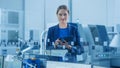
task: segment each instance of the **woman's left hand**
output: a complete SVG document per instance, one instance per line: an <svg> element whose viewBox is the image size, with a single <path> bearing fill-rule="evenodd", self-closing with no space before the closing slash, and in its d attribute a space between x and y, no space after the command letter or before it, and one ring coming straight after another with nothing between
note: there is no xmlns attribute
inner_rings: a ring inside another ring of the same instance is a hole
<svg viewBox="0 0 120 68"><path fill-rule="evenodd" d="M64 42L62 43L66 48L71 49L72 46L68 44L68 42L64 40Z"/></svg>

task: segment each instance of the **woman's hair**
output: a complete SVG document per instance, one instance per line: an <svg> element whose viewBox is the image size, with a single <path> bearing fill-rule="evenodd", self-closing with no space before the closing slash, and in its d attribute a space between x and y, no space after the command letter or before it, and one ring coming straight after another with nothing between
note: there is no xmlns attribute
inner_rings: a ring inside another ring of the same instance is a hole
<svg viewBox="0 0 120 68"><path fill-rule="evenodd" d="M67 11L69 15L69 11L66 5L60 5L57 9L56 15L57 13L58 15L59 10L62 9L67 10Z"/></svg>

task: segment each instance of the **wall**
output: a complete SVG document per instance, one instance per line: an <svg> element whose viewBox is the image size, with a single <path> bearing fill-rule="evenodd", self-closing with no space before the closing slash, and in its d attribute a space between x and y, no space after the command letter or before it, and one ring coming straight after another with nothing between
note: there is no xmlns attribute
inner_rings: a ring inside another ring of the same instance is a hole
<svg viewBox="0 0 120 68"><path fill-rule="evenodd" d="M39 31L38 34L42 32L44 29L44 1L46 0L25 0L25 38L27 41L30 37L30 33L29 35L30 30L38 30ZM40 36L35 36L38 37Z"/></svg>
<svg viewBox="0 0 120 68"><path fill-rule="evenodd" d="M120 0L72 0L73 6L72 14L73 16L72 18L73 22L76 22L77 19L79 19L81 24L100 24L109 26L113 26L114 24L114 26L120 22Z"/></svg>
<svg viewBox="0 0 120 68"><path fill-rule="evenodd" d="M73 0L73 11L72 9L73 13L73 18L72 16L73 20L72 18L73 22L76 22L77 19L79 19L81 24L106 24L106 19L107 21L106 17L107 18L106 12L107 14L106 1L107 0Z"/></svg>
<svg viewBox="0 0 120 68"><path fill-rule="evenodd" d="M0 8L8 9L15 10L23 10L24 9L23 6L24 8L24 4L23 1L25 0L0 0Z"/></svg>
<svg viewBox="0 0 120 68"><path fill-rule="evenodd" d="M107 20L106 18L107 22L107 26L115 26L116 28L116 24L119 24L120 20L120 0L105 0L107 1L106 6L107 4L107 14L106 12L107 16Z"/></svg>

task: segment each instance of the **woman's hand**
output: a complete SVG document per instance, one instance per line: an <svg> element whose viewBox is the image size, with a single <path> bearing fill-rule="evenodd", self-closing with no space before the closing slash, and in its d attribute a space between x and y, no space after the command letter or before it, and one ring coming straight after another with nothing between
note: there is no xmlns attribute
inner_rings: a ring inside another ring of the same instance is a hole
<svg viewBox="0 0 120 68"><path fill-rule="evenodd" d="M68 44L68 42L64 40L57 39L55 42L55 46L54 44L55 49L58 45L64 46L69 49L71 49L72 46Z"/></svg>
<svg viewBox="0 0 120 68"><path fill-rule="evenodd" d="M71 49L72 46L68 44L68 42L64 40L64 42L62 43L66 48Z"/></svg>
<svg viewBox="0 0 120 68"><path fill-rule="evenodd" d="M60 44L61 46L62 43L58 38L55 42L55 46L54 44L55 48Z"/></svg>

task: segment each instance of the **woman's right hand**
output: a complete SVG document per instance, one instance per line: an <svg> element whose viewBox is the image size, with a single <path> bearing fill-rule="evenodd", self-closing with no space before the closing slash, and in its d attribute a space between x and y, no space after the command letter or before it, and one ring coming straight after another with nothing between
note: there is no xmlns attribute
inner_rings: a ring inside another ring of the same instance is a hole
<svg viewBox="0 0 120 68"><path fill-rule="evenodd" d="M55 41L55 48L59 45L61 41L58 39Z"/></svg>

